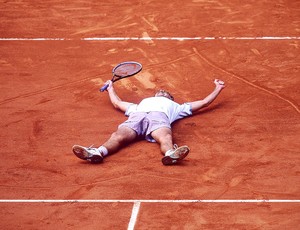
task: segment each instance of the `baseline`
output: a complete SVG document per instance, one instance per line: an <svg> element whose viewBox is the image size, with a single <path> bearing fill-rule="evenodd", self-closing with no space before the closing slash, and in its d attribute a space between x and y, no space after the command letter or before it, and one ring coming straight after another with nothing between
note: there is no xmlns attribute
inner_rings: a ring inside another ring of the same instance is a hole
<svg viewBox="0 0 300 230"><path fill-rule="evenodd" d="M70 41L74 40L91 41L116 41L137 40L143 41L156 40L175 40L179 41L198 40L300 40L300 36L269 36L247 37L240 37L226 36L210 37L203 36L201 37L103 37L71 38L0 38L0 41Z"/></svg>
<svg viewBox="0 0 300 230"><path fill-rule="evenodd" d="M18 199L2 199L1 198L0 203L265 203L300 203L300 199L246 199L236 200L228 199L220 200L222 199L216 200L103 200L77 199L63 200L65 199L59 200L60 199L52 200L44 200L40 199L36 200L26 199L28 200Z"/></svg>

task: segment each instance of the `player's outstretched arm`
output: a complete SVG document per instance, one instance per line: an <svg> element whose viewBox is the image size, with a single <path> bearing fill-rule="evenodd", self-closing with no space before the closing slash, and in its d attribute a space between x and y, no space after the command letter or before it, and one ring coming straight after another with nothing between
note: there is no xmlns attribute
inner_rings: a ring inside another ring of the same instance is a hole
<svg viewBox="0 0 300 230"><path fill-rule="evenodd" d="M210 105L217 97L220 93L225 87L225 83L222 81L218 79L216 79L214 80L215 88L212 93L211 93L203 99L201 100L196 101L189 103L191 104L192 112L198 111L199 110Z"/></svg>
<svg viewBox="0 0 300 230"><path fill-rule="evenodd" d="M112 104L115 108L120 110L124 112L126 112L127 108L133 103L122 101L116 93L115 91L111 80L107 81L106 84L108 84L108 88L107 89L109 96L110 100Z"/></svg>

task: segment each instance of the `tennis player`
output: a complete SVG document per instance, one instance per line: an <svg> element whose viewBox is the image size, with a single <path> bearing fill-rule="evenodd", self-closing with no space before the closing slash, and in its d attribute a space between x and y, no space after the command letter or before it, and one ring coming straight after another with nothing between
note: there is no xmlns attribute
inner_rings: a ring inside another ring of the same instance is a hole
<svg viewBox="0 0 300 230"><path fill-rule="evenodd" d="M109 85L107 89L111 103L117 109L122 110L128 118L124 123L120 124L118 128L104 144L97 148L93 147L85 147L78 145L73 145L73 153L79 158L94 163L101 163L105 157L116 152L130 143L140 138L143 138L150 142L156 142L160 145L160 149L163 155L162 161L163 165L172 165L181 162L188 154L190 150L188 146L181 146L179 147L173 143L171 124L175 121L182 118L190 116L195 112L211 104L225 87L225 85L223 81L216 79L214 80L215 88L208 96L201 100L179 104L175 102L173 96L168 92L160 89L153 97L145 98L138 104L123 101L116 93L111 80L105 83Z"/></svg>

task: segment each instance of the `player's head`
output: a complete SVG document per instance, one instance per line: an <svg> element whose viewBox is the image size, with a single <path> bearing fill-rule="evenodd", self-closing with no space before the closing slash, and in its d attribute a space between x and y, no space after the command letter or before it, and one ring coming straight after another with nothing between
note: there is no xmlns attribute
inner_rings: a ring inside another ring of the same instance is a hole
<svg viewBox="0 0 300 230"><path fill-rule="evenodd" d="M168 92L164 90L158 90L155 95L155 97L165 97L173 101L174 101L174 97Z"/></svg>

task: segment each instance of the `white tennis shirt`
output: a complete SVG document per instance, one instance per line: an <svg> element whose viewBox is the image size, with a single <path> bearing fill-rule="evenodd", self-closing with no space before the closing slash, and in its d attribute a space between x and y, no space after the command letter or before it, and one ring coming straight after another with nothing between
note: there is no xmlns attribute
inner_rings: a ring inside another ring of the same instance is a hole
<svg viewBox="0 0 300 230"><path fill-rule="evenodd" d="M170 121L170 124L179 119L192 115L191 105L189 103L179 104L165 97L161 96L157 97L152 97L144 99L138 104L132 104L128 107L126 112L125 113L126 116L130 116L131 113L140 112L162 112L166 114Z"/></svg>

